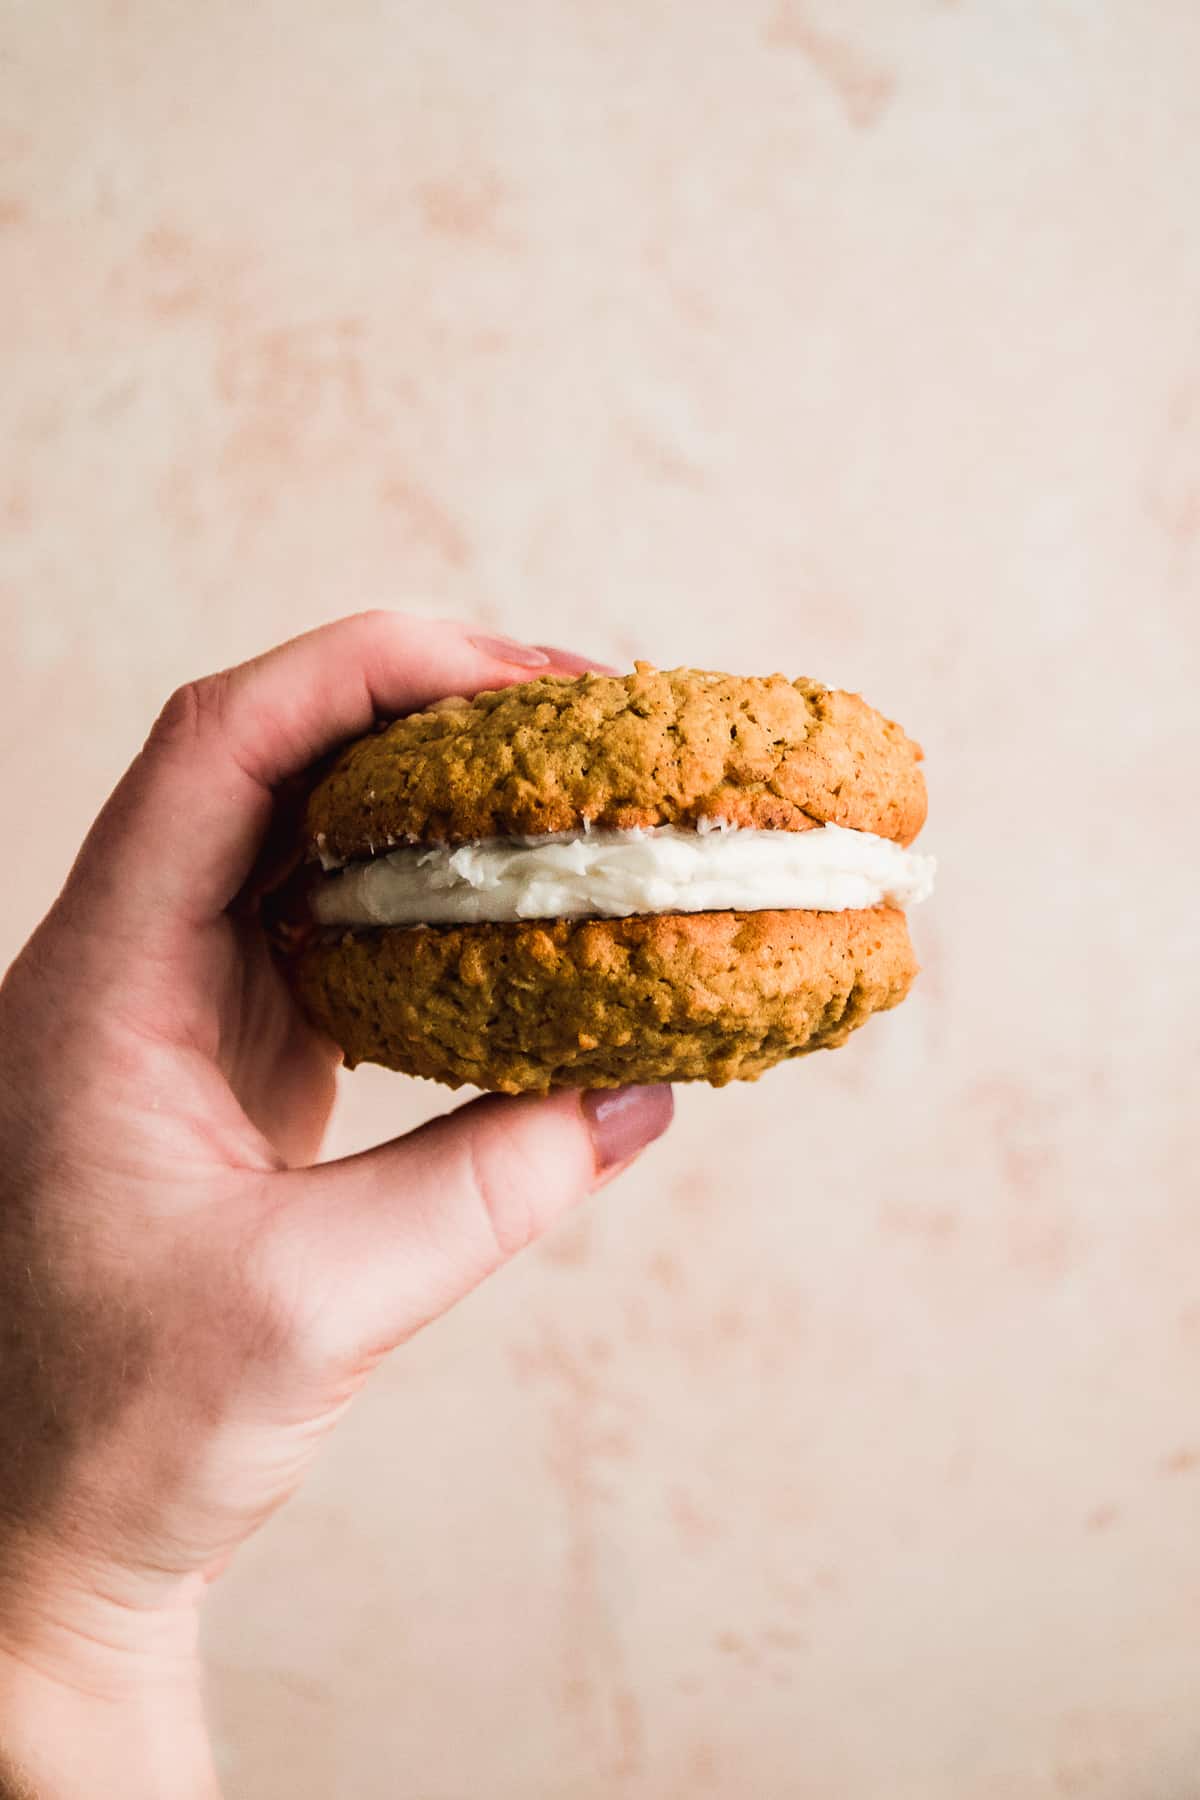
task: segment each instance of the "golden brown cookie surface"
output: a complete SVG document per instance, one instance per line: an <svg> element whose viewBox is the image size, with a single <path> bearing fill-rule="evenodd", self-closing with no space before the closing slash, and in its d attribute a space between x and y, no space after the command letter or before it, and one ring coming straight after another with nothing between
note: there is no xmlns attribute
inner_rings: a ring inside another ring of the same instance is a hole
<svg viewBox="0 0 1200 1800"><path fill-rule="evenodd" d="M827 821L909 843L924 821L926 801L918 745L859 697L805 680L741 677L687 670L661 672L640 664L632 675L543 678L399 720L349 746L314 789L305 812L305 840L341 861L362 858L399 841L443 842L572 831L584 824L627 828L721 819L740 826L798 831Z"/></svg>
<svg viewBox="0 0 1200 1800"><path fill-rule="evenodd" d="M431 928L389 928L313 941L294 957L293 977L310 1016L344 1048L348 1063L371 1061L457 1086L466 1083L508 1092L541 1091L552 1086L601 1087L658 1081L753 1079L783 1058L839 1044L872 1013L898 1004L917 970L902 911L880 907L840 913L788 912L670 914L633 918Z"/></svg>

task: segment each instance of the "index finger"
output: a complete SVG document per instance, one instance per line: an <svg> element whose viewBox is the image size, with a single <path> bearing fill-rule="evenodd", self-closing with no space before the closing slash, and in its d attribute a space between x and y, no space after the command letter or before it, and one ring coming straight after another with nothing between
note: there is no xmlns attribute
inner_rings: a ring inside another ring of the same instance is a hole
<svg viewBox="0 0 1200 1800"><path fill-rule="evenodd" d="M84 843L67 884L68 897L86 888L89 910L120 918L123 929L160 936L163 927L193 926L215 918L229 905L247 877L270 815L273 787L300 772L339 743L368 730L375 719L420 709L449 694L471 694L555 669L544 650L472 633L461 623L414 619L398 613L373 610L307 632L246 663L181 687L166 704L144 747L109 799Z"/></svg>

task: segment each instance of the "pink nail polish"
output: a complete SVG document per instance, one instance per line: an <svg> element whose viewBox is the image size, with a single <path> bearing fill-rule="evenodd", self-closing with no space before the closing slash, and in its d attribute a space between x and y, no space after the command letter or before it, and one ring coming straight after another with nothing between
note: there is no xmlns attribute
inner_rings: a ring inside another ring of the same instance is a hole
<svg viewBox="0 0 1200 1800"><path fill-rule="evenodd" d="M581 1101L582 1112L591 1134L598 1175L624 1163L665 1132L672 1119L674 1108L673 1091L667 1083L610 1090L594 1090L583 1093Z"/></svg>
<svg viewBox="0 0 1200 1800"><path fill-rule="evenodd" d="M471 634L468 639L472 646L493 659L518 667L536 668L548 666L551 660L544 650L501 635Z"/></svg>

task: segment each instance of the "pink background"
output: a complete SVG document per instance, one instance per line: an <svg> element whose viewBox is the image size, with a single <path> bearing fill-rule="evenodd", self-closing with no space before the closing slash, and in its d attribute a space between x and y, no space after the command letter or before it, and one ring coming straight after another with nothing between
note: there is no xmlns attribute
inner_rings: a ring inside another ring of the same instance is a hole
<svg viewBox="0 0 1200 1800"><path fill-rule="evenodd" d="M237 1561L208 1621L215 1719L231 1791L264 1800L691 1800L810 1795L825 1800L1185 1800L1200 1793L1200 1207L1197 1203L1197 689L1200 682L1200 10L1188 0L517 0L513 2L47 0L0 10L0 598L3 632L0 935L11 951L49 899L88 820L172 685L330 616L382 600L608 656L806 674L860 688L926 743L941 892L913 921L925 972L912 1002L843 1050L722 1093L683 1091L675 1133L637 1171L382 1370L297 1500ZM365 1069L347 1080L332 1149L363 1145L448 1104L442 1092Z"/></svg>

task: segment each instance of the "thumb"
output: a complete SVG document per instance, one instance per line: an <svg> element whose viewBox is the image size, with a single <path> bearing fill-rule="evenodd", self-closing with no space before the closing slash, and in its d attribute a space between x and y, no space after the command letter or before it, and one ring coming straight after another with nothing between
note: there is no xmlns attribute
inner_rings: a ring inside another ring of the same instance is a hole
<svg viewBox="0 0 1200 1800"><path fill-rule="evenodd" d="M546 1098L486 1096L395 1140L354 1156L276 1177L292 1190L274 1215L268 1237L277 1290L287 1295L305 1356L329 1365L369 1361L397 1345L456 1302L666 1130L673 1115L673 1092L667 1084L590 1092L561 1091Z"/></svg>

